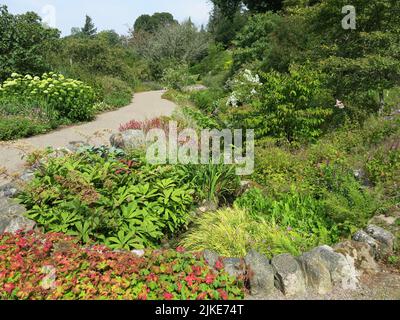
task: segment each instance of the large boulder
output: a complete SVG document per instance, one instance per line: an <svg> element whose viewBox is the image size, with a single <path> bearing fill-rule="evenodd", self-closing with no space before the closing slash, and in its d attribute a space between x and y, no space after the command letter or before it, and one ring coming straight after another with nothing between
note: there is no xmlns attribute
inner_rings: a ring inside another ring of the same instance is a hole
<svg viewBox="0 0 400 320"><path fill-rule="evenodd" d="M213 268L215 268L216 264L219 259L219 255L215 252L210 250L204 250L203 255L204 259L209 266Z"/></svg>
<svg viewBox="0 0 400 320"><path fill-rule="evenodd" d="M367 226L365 230L367 234L377 241L378 241L379 245L378 247L379 249L379 253L384 255L393 252L395 239L394 235L390 232L382 228L372 224L368 226Z"/></svg>
<svg viewBox="0 0 400 320"><path fill-rule="evenodd" d="M224 265L224 269L229 275L237 277L241 276L245 274L245 266L242 259L234 258L223 258L222 261Z"/></svg>
<svg viewBox="0 0 400 320"><path fill-rule="evenodd" d="M256 297L258 296L267 297L273 295L276 291L274 284L274 271L271 265L269 260L264 256L253 250L252 250L245 256L245 262L247 269L247 273L249 278L251 295Z"/></svg>
<svg viewBox="0 0 400 320"><path fill-rule="evenodd" d="M143 131L141 130L129 130L113 134L110 138L110 142L113 147L123 149L136 149L143 148L146 144L145 136Z"/></svg>
<svg viewBox="0 0 400 320"><path fill-rule="evenodd" d="M338 244L333 247L334 251L341 254L345 256L348 261L352 261L357 271L361 273L373 274L379 271L379 267L374 258L374 251L372 247L368 244L363 242L359 242L351 240L349 240Z"/></svg>
<svg viewBox="0 0 400 320"><path fill-rule="evenodd" d="M271 264L274 270L275 274L275 286L283 293L287 296L295 296L300 295L305 293L306 291L305 279L300 265L294 257L289 254L283 254L276 256L272 259Z"/></svg>
<svg viewBox="0 0 400 320"><path fill-rule="evenodd" d="M333 287L331 280L330 272L325 260L318 251L314 250L313 251L307 252L301 255L298 259L302 267L303 272L305 276L306 282L307 287L313 290L318 294L323 295L328 293L332 291Z"/></svg>
<svg viewBox="0 0 400 320"><path fill-rule="evenodd" d="M14 233L20 230L24 231L28 231L32 230L35 226L35 222L24 217L26 211L25 207L18 204L13 200L8 198L0 198L0 235L6 232L10 233Z"/></svg>
<svg viewBox="0 0 400 320"><path fill-rule="evenodd" d="M339 286L343 289L353 289L353 290L357 288L359 274L356 269L353 260L347 259L344 255L334 251L331 247L325 245L318 247L313 250L318 254L325 263L329 271L331 276L331 280L334 286Z"/></svg>
<svg viewBox="0 0 400 320"><path fill-rule="evenodd" d="M364 243L368 244L373 250L375 256L376 255L378 251L379 245L379 243L372 237L363 230L359 230L353 235L352 239L355 241Z"/></svg>

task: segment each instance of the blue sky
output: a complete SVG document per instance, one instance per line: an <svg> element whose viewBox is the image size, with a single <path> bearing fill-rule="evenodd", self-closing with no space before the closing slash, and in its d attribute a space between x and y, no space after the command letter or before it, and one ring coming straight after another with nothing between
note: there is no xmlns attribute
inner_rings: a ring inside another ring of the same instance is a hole
<svg viewBox="0 0 400 320"><path fill-rule="evenodd" d="M113 29L121 34L126 34L128 29L141 14L151 14L155 12L171 12L177 20L181 21L189 17L196 25L207 24L209 13L212 7L209 0L0 0L1 5L7 5L11 13L16 14L23 13L27 11L35 11L41 16L53 21L56 27L62 31L63 35L69 35L72 27L79 27L83 26L86 13L92 17L96 26L100 30L106 30ZM55 15L52 15L53 7Z"/></svg>

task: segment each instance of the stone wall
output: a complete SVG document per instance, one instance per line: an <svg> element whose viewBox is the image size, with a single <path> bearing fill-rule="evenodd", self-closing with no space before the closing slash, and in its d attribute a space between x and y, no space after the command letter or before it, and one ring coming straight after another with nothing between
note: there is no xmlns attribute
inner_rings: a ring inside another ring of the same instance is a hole
<svg viewBox="0 0 400 320"><path fill-rule="evenodd" d="M379 272L378 260L385 255L393 251L394 247L394 236L389 232L375 225L369 225L368 227L357 232L352 239L339 243L332 247L326 246L320 246L304 253L300 257L295 257L289 254L282 254L269 259L253 250L249 252L244 259L228 258L221 258L214 252L206 250L204 256L208 264L213 268L218 260L223 262L228 273L235 276L242 275L247 276L250 289L251 297L257 299L274 297L279 294L289 297L295 297L300 298L310 292L319 295L329 294L335 287L344 290L357 290L360 276L364 274L371 274Z"/></svg>

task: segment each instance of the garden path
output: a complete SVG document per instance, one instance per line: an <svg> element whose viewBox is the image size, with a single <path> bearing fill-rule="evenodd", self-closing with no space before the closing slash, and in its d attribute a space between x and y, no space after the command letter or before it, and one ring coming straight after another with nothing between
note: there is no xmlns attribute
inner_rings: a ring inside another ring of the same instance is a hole
<svg viewBox="0 0 400 320"><path fill-rule="evenodd" d="M8 174L13 174L22 171L24 163L23 156L30 152L48 147L59 148L65 147L72 141L84 141L94 145L108 144L109 138L112 132L116 132L121 124L133 119L138 120L150 119L155 117L171 115L176 106L175 104L162 98L163 91L149 91L151 92L136 93L131 104L114 111L108 112L98 115L94 121L87 123L65 127L49 133L33 137L6 142L0 142L0 184L1 185L7 182L7 179L1 177L1 172L2 168L6 169Z"/></svg>

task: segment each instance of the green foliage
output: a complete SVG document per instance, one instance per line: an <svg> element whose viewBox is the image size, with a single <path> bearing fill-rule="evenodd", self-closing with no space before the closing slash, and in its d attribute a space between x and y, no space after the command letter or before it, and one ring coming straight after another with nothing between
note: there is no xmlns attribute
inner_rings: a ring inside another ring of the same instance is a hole
<svg viewBox="0 0 400 320"><path fill-rule="evenodd" d="M191 65L201 60L206 55L209 44L209 37L207 33L199 31L190 21L186 21L181 24L173 24L161 29L154 34L149 34L142 37L133 35L131 43L136 52L148 62L151 70L151 75L154 79L158 79L162 76L163 72L166 68L173 68L177 65L184 64Z"/></svg>
<svg viewBox="0 0 400 320"><path fill-rule="evenodd" d="M13 15L9 13L6 6L0 6L0 81L4 81L8 77L14 72L25 74L39 74L51 70L45 58L46 51L55 49L60 32L54 29L46 28L42 25L41 19L36 13L30 12L19 15Z"/></svg>
<svg viewBox="0 0 400 320"><path fill-rule="evenodd" d="M182 170L182 174L185 178L185 182L189 184L192 188L196 190L196 195L198 202L205 200L212 201L218 204L226 203L231 203L237 194L240 187L240 179L236 174L235 165L213 164L211 163L207 165L183 165L179 166L179 170Z"/></svg>
<svg viewBox="0 0 400 320"><path fill-rule="evenodd" d="M128 105L132 101L133 91L131 87L127 83L122 80L108 76L98 77L95 81L98 86L102 99L101 99L105 104L110 105L116 107L122 107Z"/></svg>
<svg viewBox="0 0 400 320"><path fill-rule="evenodd" d="M291 192L283 195L277 200L271 198L264 195L260 189L251 189L235 201L235 205L247 210L256 219L263 219L273 224L278 225L283 228L288 228L302 234L312 242L320 244L329 244L337 240L338 236L336 226L330 224L327 216L324 211L324 207L322 203L310 196L303 196L292 190Z"/></svg>
<svg viewBox="0 0 400 320"><path fill-rule="evenodd" d="M400 194L399 190L400 180L400 155L399 136L395 134L394 138L388 139L385 144L384 144L372 153L366 164L367 173L369 178L374 184L382 186L385 191L385 195L396 202L400 201Z"/></svg>
<svg viewBox="0 0 400 320"><path fill-rule="evenodd" d="M262 219L255 219L244 210L227 208L214 212L209 212L204 214L195 220L193 229L189 231L181 241L181 245L189 250L197 251L206 249L213 250L226 257L244 257L250 249L254 249L270 257L283 253L290 253L294 255L298 255L315 245L315 243L309 240L302 234L300 234L293 230L289 230L268 222Z"/></svg>
<svg viewBox="0 0 400 320"><path fill-rule="evenodd" d="M244 117L238 119L238 123L244 123L247 128L256 128L256 136L261 137L270 135L279 138L283 138L290 142L316 139L322 132L322 126L329 116L333 113L332 109L326 106L325 92L323 90L319 74L310 70L306 67L292 67L289 75L273 72L262 74L262 84L260 97L252 102L252 107L248 114L244 112Z"/></svg>
<svg viewBox="0 0 400 320"><path fill-rule="evenodd" d="M273 39L271 39L271 33L276 30L279 23L283 18L277 14L272 13L262 14L251 16L244 27L234 40L235 48L233 52L234 70L238 70L243 67L247 67L248 64L260 63L268 59L269 53Z"/></svg>
<svg viewBox="0 0 400 320"><path fill-rule="evenodd" d="M116 252L99 245L82 247L76 243L76 239L61 234L51 233L44 235L36 233L14 235L6 234L0 236L0 267L2 271L0 279L0 299L13 300L126 300L223 300L244 299L244 279L229 276L223 269L223 264L219 263L215 269L207 265L200 253L191 254L183 252L180 248L175 251L160 250L156 252L146 251L144 257L138 257L129 251L121 252Z"/></svg>
<svg viewBox="0 0 400 320"><path fill-rule="evenodd" d="M44 74L40 77L33 77L29 75L23 76L13 72L11 77L0 86L0 98L11 97L20 97L25 100L45 101L46 105L54 110L57 114L59 118L66 118L73 121L81 121L90 119L93 115L93 106L95 101L95 97L92 88L79 81L71 79L66 79L63 75L54 73Z"/></svg>
<svg viewBox="0 0 400 320"><path fill-rule="evenodd" d="M230 47L232 40L236 37L237 33L245 26L247 18L248 17L240 12L239 8L233 8L233 10L229 10L229 12L217 6L214 6L209 18L208 30L211 34L216 42L221 44L225 47Z"/></svg>
<svg viewBox="0 0 400 320"><path fill-rule="evenodd" d="M29 208L28 215L47 231L60 232L75 236L85 243L90 240L107 245L112 248L127 249L150 247L157 246L163 237L177 232L188 222L190 208L192 204L192 192L187 186L179 184L179 177L172 167L165 166L157 168L127 157L121 158L121 153L107 150L89 150L85 149L78 153L59 158L49 158L43 165L33 181L29 185L21 197L22 202Z"/></svg>
<svg viewBox="0 0 400 320"><path fill-rule="evenodd" d="M82 29L81 30L81 35L84 36L90 37L94 36L97 32L97 28L95 28L95 26L92 20L92 18L87 15L86 15L85 19L85 23Z"/></svg>
<svg viewBox="0 0 400 320"><path fill-rule="evenodd" d="M45 123L25 117L16 116L14 117L0 117L0 141L12 140L44 133L52 128Z"/></svg>
<svg viewBox="0 0 400 320"><path fill-rule="evenodd" d="M220 124L214 119L208 116L207 116L200 111L190 107L182 107L181 109L184 115L189 118L193 120L198 128L211 129L218 129L220 128Z"/></svg>
<svg viewBox="0 0 400 320"><path fill-rule="evenodd" d="M168 89L173 89L182 91L185 87L190 85L195 84L198 77L190 74L189 69L187 65L179 65L177 66L168 68L164 70L163 74L162 81Z"/></svg>
<svg viewBox="0 0 400 320"><path fill-rule="evenodd" d="M159 13L157 12L150 16L150 15L145 14L138 17L134 24L134 32L136 33L140 32L155 33L162 27L166 27L173 24L177 24L177 22L174 18L173 15L167 12L163 12Z"/></svg>
<svg viewBox="0 0 400 320"><path fill-rule="evenodd" d="M208 90L203 90L191 93L190 98L193 102L199 109L207 114L212 114L218 110L220 106L224 99L225 94L223 90L219 89L206 89Z"/></svg>

